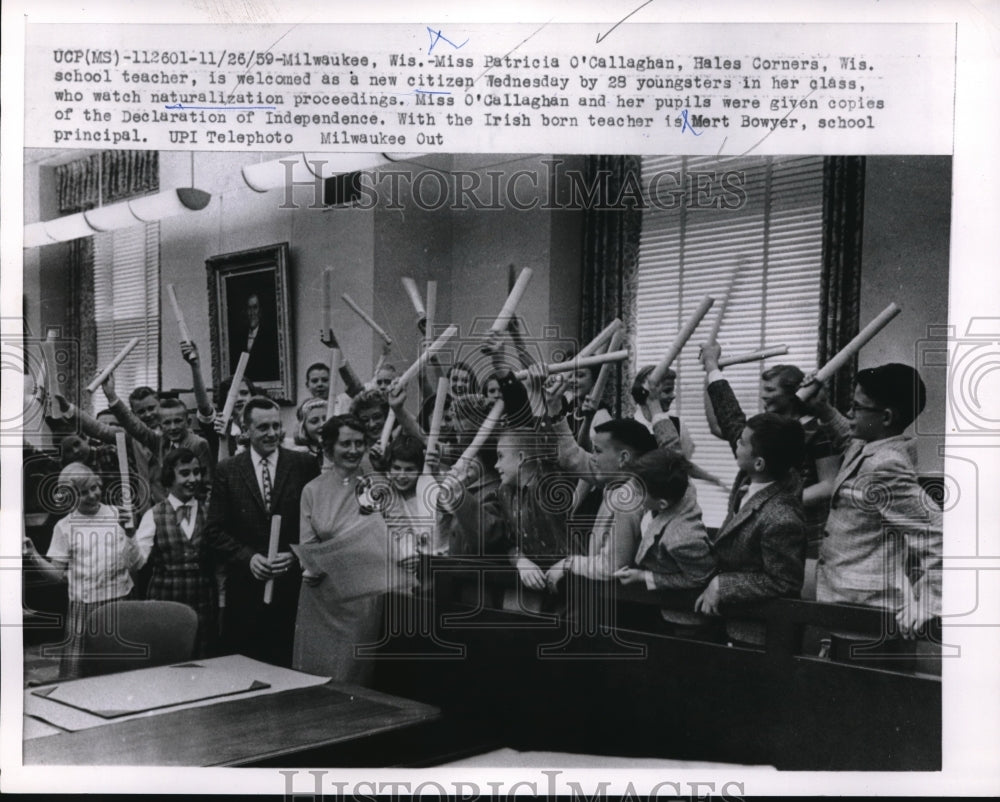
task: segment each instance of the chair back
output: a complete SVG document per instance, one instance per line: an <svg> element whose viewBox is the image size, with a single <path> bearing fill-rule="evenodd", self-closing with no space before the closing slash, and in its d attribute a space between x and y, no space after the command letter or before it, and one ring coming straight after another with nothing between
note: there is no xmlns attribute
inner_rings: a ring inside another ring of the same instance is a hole
<svg viewBox="0 0 1000 802"><path fill-rule="evenodd" d="M198 623L197 615L191 607L174 601L120 601L105 605L91 613L86 623L80 664L82 676L92 676L157 666L188 660L193 656Z"/></svg>

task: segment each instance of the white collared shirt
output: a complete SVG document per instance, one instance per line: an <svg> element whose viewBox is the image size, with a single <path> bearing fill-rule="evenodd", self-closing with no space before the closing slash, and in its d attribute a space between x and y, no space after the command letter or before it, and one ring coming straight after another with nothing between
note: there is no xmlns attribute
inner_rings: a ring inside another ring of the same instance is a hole
<svg viewBox="0 0 1000 802"><path fill-rule="evenodd" d="M154 542L156 527L152 507L144 515L135 534L134 539L144 565L148 558ZM198 501L194 498L187 502L182 501L172 494L168 494L167 500L176 515L178 509L185 504L189 507L190 513L186 521L178 521L182 533L187 540L191 540L194 532L198 507Z"/></svg>
<svg viewBox="0 0 1000 802"><path fill-rule="evenodd" d="M749 483L745 494L740 505L741 508L757 493L763 490L775 482L769 481L767 482L759 483L753 482Z"/></svg>

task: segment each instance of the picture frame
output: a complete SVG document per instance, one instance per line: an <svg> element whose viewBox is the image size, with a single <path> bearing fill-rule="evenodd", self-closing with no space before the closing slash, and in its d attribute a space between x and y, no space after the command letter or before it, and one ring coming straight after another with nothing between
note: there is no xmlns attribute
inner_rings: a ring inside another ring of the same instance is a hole
<svg viewBox="0 0 1000 802"><path fill-rule="evenodd" d="M235 371L242 351L249 349L250 356L244 376L258 391L282 405L293 405L295 385L289 281L290 260L288 241L277 244L213 256L206 259L211 337L212 375L215 388Z"/></svg>

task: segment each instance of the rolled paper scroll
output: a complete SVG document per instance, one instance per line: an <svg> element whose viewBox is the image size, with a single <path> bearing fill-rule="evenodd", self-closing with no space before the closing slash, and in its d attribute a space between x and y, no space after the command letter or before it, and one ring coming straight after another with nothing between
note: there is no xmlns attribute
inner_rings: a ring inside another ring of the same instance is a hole
<svg viewBox="0 0 1000 802"><path fill-rule="evenodd" d="M415 281L411 278L404 276L401 280L417 315L418 319L426 317L427 313Z"/></svg>
<svg viewBox="0 0 1000 802"><path fill-rule="evenodd" d="M508 323L513 316L520 301L525 292L533 272L531 268L524 268L521 272L501 309L500 313L491 327L492 332L501 332L506 330Z"/></svg>
<svg viewBox="0 0 1000 802"><path fill-rule="evenodd" d="M391 435L396 423L396 414L394 410L390 409L384 422L379 442L379 448L384 458Z"/></svg>
<svg viewBox="0 0 1000 802"><path fill-rule="evenodd" d="M231 417L236 403L243 380L249 357L249 352L241 352L237 366L232 378L232 382L223 407L222 417L228 426Z"/></svg>
<svg viewBox="0 0 1000 802"><path fill-rule="evenodd" d="M767 347L750 352L722 359L719 360L719 367L724 368L729 366L763 360L776 356L786 355L789 351L788 345L779 345L777 346Z"/></svg>
<svg viewBox="0 0 1000 802"><path fill-rule="evenodd" d="M348 306L352 308L361 319L371 327L373 331L383 339L387 345L392 345L392 338L358 305L348 294L344 293L341 297Z"/></svg>
<svg viewBox="0 0 1000 802"><path fill-rule="evenodd" d="M444 414L445 405L447 400L448 388L449 383L447 377L440 377L438 381L434 407L429 430L425 453L430 453L432 449L436 448L440 437ZM425 473L429 472L425 465Z"/></svg>
<svg viewBox="0 0 1000 802"><path fill-rule="evenodd" d="M620 319L616 318L607 326L589 343L579 351L578 356L583 357L590 355L598 351L607 341L611 339L616 332L620 330L623 324ZM612 346L609 350L616 350Z"/></svg>
<svg viewBox="0 0 1000 802"><path fill-rule="evenodd" d="M602 396L613 365L613 362L605 362L602 366L591 390L586 399L586 403L589 408L596 410ZM623 331L620 329L613 333L609 348L609 352L617 351L623 337ZM586 433L585 427L581 427L580 436L582 439Z"/></svg>
<svg viewBox="0 0 1000 802"><path fill-rule="evenodd" d="M815 373L815 382L799 389L796 394L803 402L813 395L822 384L828 380L902 311L895 302L891 303L835 355Z"/></svg>
<svg viewBox="0 0 1000 802"><path fill-rule="evenodd" d="M504 408L504 403L502 399L498 399L494 404L473 440L453 467L453 471L458 475L474 458L498 424L503 414Z"/></svg>
<svg viewBox="0 0 1000 802"><path fill-rule="evenodd" d="M628 359L628 352L625 348L616 351L579 358L557 363L550 363L546 366L548 374L571 372L593 365L602 365L609 362L622 361ZM514 373L515 378L523 380L528 377L529 371L525 369Z"/></svg>
<svg viewBox="0 0 1000 802"><path fill-rule="evenodd" d="M339 394L338 390L339 384L339 373L341 365L341 352L339 348L333 348L330 353L329 370L330 377L329 382L326 412L327 419L333 417L336 413L337 398Z"/></svg>
<svg viewBox="0 0 1000 802"><path fill-rule="evenodd" d="M187 328L185 320L176 296L173 284L167 284L167 292L169 300L173 309L174 315L177 321L182 342L191 342L190 332Z"/></svg>
<svg viewBox="0 0 1000 802"><path fill-rule="evenodd" d="M458 329L456 325L451 325L433 342L428 346L413 364L402 374L398 380L401 385L405 385L417 375L430 356L443 348L447 341L457 333Z"/></svg>
<svg viewBox="0 0 1000 802"><path fill-rule="evenodd" d="M281 524L281 515L274 515L271 517L268 553L268 560L272 561L277 557L278 553ZM273 596L274 580L270 579L265 583L263 600L264 604L271 604Z"/></svg>
<svg viewBox="0 0 1000 802"><path fill-rule="evenodd" d="M705 295L695 310L690 314L666 352L652 372L649 377L649 384L654 385L659 383L699 324L714 303L714 298Z"/></svg>
<svg viewBox="0 0 1000 802"><path fill-rule="evenodd" d="M323 299L324 329L324 336L332 329L332 304L333 282L333 268L328 267L323 270Z"/></svg>
<svg viewBox="0 0 1000 802"><path fill-rule="evenodd" d="M120 352L114 358L97 376L87 387L87 390L92 393L98 388L139 343L139 337L132 337Z"/></svg>
<svg viewBox="0 0 1000 802"><path fill-rule="evenodd" d="M719 331L733 291L736 279L740 269L740 264L733 269L726 291L718 308L709 333L707 342L714 344L717 340Z"/></svg>
<svg viewBox="0 0 1000 802"><path fill-rule="evenodd" d="M133 503L127 449L126 432L120 431L115 433L116 452L122 492L122 504L128 518L124 528L128 531L134 530Z"/></svg>

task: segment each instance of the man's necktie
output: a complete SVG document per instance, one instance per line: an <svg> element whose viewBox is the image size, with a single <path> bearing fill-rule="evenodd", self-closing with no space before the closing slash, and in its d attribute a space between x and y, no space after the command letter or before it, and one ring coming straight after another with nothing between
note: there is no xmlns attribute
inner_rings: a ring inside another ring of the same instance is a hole
<svg viewBox="0 0 1000 802"><path fill-rule="evenodd" d="M267 459L262 457L261 462L262 474L263 497L265 509L270 511L271 505L272 481Z"/></svg>
<svg viewBox="0 0 1000 802"><path fill-rule="evenodd" d="M180 523L184 523L190 520L191 509L189 504L182 504L177 510L177 518Z"/></svg>

